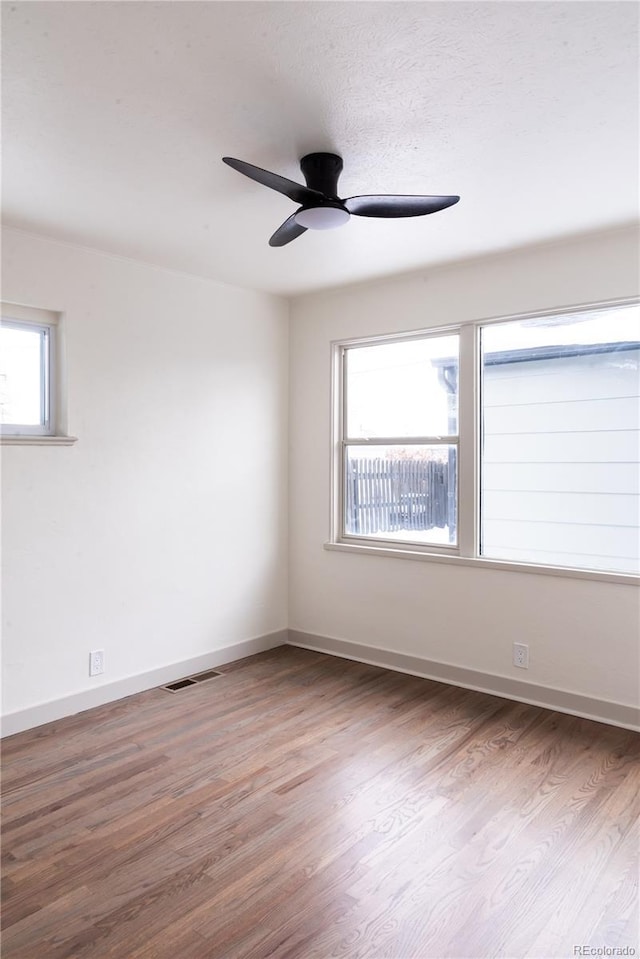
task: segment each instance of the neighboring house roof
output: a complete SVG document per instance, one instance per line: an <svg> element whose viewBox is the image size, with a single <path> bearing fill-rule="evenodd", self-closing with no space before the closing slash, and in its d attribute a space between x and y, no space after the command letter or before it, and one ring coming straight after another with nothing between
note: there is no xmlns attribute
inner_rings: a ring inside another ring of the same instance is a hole
<svg viewBox="0 0 640 959"><path fill-rule="evenodd" d="M581 356L640 350L640 341L621 341L617 342L586 344L550 345L539 347L497 351L484 354L484 366L493 366L524 362L530 362ZM445 369L457 364L457 358L451 357L443 357L431 360L433 366L439 369Z"/></svg>
<svg viewBox="0 0 640 959"><path fill-rule="evenodd" d="M568 345L553 345L531 348L508 350L484 354L484 362L486 366L554 359L579 356L640 350L640 341L624 341L620 342Z"/></svg>

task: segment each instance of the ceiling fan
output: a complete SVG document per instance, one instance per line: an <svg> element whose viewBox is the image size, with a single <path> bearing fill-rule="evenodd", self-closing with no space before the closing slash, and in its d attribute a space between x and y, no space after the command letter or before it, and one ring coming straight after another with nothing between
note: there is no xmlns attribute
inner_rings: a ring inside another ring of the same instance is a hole
<svg viewBox="0 0 640 959"><path fill-rule="evenodd" d="M269 239L269 245L273 247L284 246L309 229L323 230L340 226L349 221L351 215L372 217L393 218L426 215L446 208L458 202L460 196L380 195L357 196L344 199L339 198L337 191L337 182L343 167L343 160L333 153L312 153L302 158L299 163L306 182L305 186L246 162L230 157L223 157L223 162L239 172L260 183L287 196L300 205L299 209L286 220Z"/></svg>

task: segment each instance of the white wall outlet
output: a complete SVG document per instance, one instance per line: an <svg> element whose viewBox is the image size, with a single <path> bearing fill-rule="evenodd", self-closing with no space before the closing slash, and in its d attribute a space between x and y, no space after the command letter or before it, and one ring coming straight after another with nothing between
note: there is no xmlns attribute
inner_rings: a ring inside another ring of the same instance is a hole
<svg viewBox="0 0 640 959"><path fill-rule="evenodd" d="M95 650L90 652L89 669L89 675L94 676L99 675L104 673L104 650Z"/></svg>
<svg viewBox="0 0 640 959"><path fill-rule="evenodd" d="M525 644L513 643L513 665L520 668L529 668L529 647Z"/></svg>

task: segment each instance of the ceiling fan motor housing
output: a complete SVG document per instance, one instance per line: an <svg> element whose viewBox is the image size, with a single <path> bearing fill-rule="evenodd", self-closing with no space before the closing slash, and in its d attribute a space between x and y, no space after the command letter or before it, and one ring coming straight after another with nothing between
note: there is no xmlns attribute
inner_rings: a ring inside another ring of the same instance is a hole
<svg viewBox="0 0 640 959"><path fill-rule="evenodd" d="M308 187L323 193L330 198L338 199L337 184L343 168L343 161L339 156L329 153L313 153L307 155L300 160L300 166Z"/></svg>

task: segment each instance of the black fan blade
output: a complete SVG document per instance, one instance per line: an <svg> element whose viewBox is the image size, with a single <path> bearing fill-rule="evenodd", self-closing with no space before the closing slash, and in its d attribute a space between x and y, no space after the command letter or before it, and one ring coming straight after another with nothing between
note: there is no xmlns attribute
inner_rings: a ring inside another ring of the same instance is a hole
<svg viewBox="0 0 640 959"><path fill-rule="evenodd" d="M279 227L271 237L268 244L273 247L280 247L287 244L305 232L308 229L298 224L295 219L296 214L293 214Z"/></svg>
<svg viewBox="0 0 640 959"><path fill-rule="evenodd" d="M359 216L380 217L389 218L418 216L433 213L444 209L458 202L460 196L429 196L395 195L373 195L369 196L354 196L343 201L349 213Z"/></svg>
<svg viewBox="0 0 640 959"><path fill-rule="evenodd" d="M229 157L223 157L223 162L244 175L266 186L287 196L295 202L301 205L313 205L324 199L324 194L241 160Z"/></svg>

